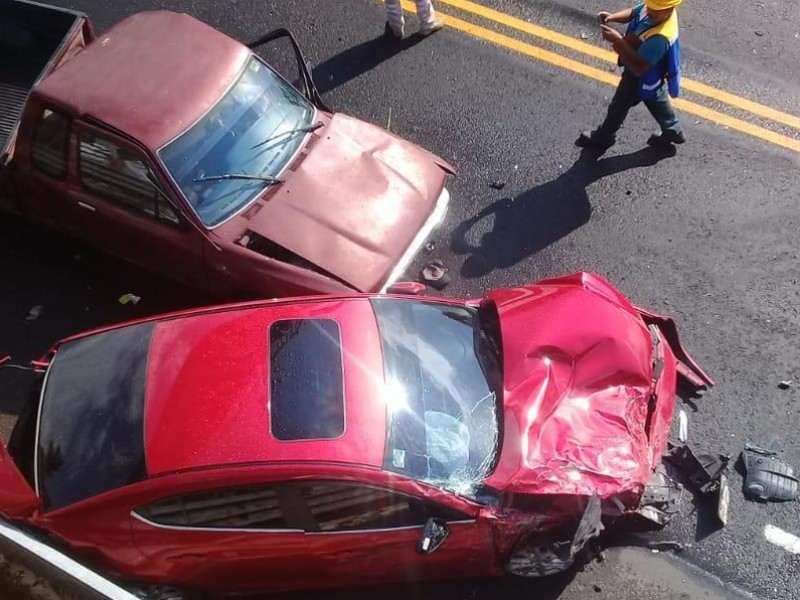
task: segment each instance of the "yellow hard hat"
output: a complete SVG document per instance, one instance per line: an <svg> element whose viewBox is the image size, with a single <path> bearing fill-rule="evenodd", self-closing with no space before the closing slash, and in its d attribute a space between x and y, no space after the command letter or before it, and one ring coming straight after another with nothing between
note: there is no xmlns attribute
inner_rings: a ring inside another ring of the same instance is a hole
<svg viewBox="0 0 800 600"><path fill-rule="evenodd" d="M649 8L653 10L663 10L676 7L682 4L683 0L644 0L644 4Z"/></svg>

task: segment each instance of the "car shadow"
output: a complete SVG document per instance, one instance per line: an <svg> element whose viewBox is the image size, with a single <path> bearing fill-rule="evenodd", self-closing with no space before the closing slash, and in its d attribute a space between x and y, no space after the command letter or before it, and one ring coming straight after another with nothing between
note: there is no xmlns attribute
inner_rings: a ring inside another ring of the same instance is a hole
<svg viewBox="0 0 800 600"><path fill-rule="evenodd" d="M565 573L541 578L524 578L507 576L495 579L438 581L388 586L374 586L314 592L254 596L251 600L298 600L302 599L325 600L350 600L354 597L369 598L380 598L384 600L492 600L499 598L506 600L557 600L574 580L577 572L574 568Z"/></svg>
<svg viewBox="0 0 800 600"><path fill-rule="evenodd" d="M587 223L591 216L591 208L586 189L591 184L605 177L631 169L650 166L675 155L675 147L659 149L647 147L635 152L598 160L602 153L591 149L583 149L577 161L566 171L555 179L533 188L513 198L506 197L489 205L480 212L458 225L453 232L451 239L452 250L458 255L467 255L460 272L463 277L473 278L488 274L495 269L510 267L547 247ZM482 235L478 244L469 240L470 233L479 223L490 216L495 217L492 229Z"/></svg>
<svg viewBox="0 0 800 600"><path fill-rule="evenodd" d="M313 68L313 78L317 88L321 94L329 92L371 70L400 53L420 43L424 38L419 35L411 35L399 41L386 33L347 49L340 53L320 63Z"/></svg>

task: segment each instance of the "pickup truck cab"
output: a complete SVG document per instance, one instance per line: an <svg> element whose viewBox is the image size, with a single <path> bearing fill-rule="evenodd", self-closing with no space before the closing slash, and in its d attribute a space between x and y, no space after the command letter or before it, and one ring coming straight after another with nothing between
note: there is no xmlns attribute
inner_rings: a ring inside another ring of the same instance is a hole
<svg viewBox="0 0 800 600"><path fill-rule="evenodd" d="M327 109L316 90L299 47L290 33L280 29L262 38L258 44L288 38L297 58L297 78L290 84L251 49L188 15L162 11L138 13L96 37L86 15L23 0L14 0L0 5L0 55L0 147L0 207L79 239L126 260L220 297L274 296L351 291L373 292L385 290L399 277L445 213L449 197L445 184L452 168L436 156L377 127Z"/></svg>

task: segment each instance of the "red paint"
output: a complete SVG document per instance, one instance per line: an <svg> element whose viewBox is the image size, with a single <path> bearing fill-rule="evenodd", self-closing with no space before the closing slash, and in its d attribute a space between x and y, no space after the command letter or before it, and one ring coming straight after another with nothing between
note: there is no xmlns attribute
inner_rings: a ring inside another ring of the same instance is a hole
<svg viewBox="0 0 800 600"><path fill-rule="evenodd" d="M301 589L411 580L502 575L507 558L523 535L537 536L577 521L590 495L619 498L628 510L635 508L666 444L674 405L678 354L694 366L665 319L638 310L605 281L594 275L580 273L519 288L496 290L489 295L500 316L504 364L504 434L499 462L485 483L497 492L499 502L482 504L382 469L386 430L386 410L381 400L383 369L376 321L366 295L263 302L199 309L148 319L156 322L148 359L145 417L145 449L149 478L50 513L21 514L20 507L33 511L32 490L20 486L17 471L4 455L0 470L2 512L52 533L86 559L125 578L197 587L211 593ZM431 556L419 556L414 549L422 528L335 533L208 531L160 528L131 516L131 510L167 497L222 487L305 480L348 481L403 493L461 513L465 522L450 523L450 538ZM346 407L346 433L338 440L279 442L269 434L267 328L278 318L334 318L339 324L343 346ZM508 508L512 493L540 503L541 509ZM475 305L475 301L407 297L412 301ZM665 327L654 346L647 323ZM659 377L654 380L653 363L664 361Z"/></svg>
<svg viewBox="0 0 800 600"><path fill-rule="evenodd" d="M214 229L205 229L161 162L157 151L185 131L219 101L234 82L253 53L243 45L188 15L162 11L134 14L94 40L87 20L69 34L73 37L56 68L30 91L8 166L0 175L0 198L11 200L3 208L92 244L106 252L219 297L270 297L359 291L378 292L405 255L416 250L415 236L433 226L434 207L453 167L423 149L365 122L319 110L317 118L326 125L305 139L296 159L279 175L286 183L266 189L248 208ZM136 210L85 188L79 174L78 132L89 130L135 153L154 173L181 223L177 225ZM44 109L56 110L71 121L66 177L57 180L37 170L31 159L32 145L38 119ZM301 267L248 249L239 243L252 230L297 254L315 268Z"/></svg>
<svg viewBox="0 0 800 600"><path fill-rule="evenodd" d="M273 461L323 460L379 467L383 461L386 426L385 408L381 402L382 366L377 326L369 303L365 299L258 308L167 321L157 326L151 343L146 398L145 434L148 472L153 475L212 466ZM346 431L339 439L310 442L281 442L269 435L269 363L268 332L271 322L282 319L316 317L334 319L339 323L344 353Z"/></svg>

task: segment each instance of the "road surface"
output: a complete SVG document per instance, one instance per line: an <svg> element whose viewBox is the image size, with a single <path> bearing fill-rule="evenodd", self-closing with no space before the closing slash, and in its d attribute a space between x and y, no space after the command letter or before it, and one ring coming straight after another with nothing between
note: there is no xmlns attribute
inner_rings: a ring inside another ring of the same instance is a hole
<svg viewBox="0 0 800 600"><path fill-rule="evenodd" d="M797 426L800 421L800 262L798 195L800 149L800 17L795 4L766 0L737 8L737 22L721 0L687 4L681 11L687 93L679 106L689 140L675 155L656 152L643 144L655 126L643 108L634 109L614 148L598 159L573 147L577 133L596 124L604 114L616 72L601 43L593 17L600 0L483 0L481 5L461 0L439 2L449 27L428 39L412 37L399 44L384 37L382 7L368 0L152 1L58 0L59 4L87 11L100 32L128 14L156 7L187 11L245 42L277 26L288 26L299 38L328 105L385 127L447 158L459 171L451 186L453 201L431 257L443 259L454 277L444 294L478 296L489 289L577 270L591 270L606 276L638 304L676 316L687 347L719 383L690 411L690 437L696 449L738 455L746 440L782 442L787 459L800 466ZM56 339L91 326L204 303L207 299L55 235L0 217L0 353L11 353L18 365L38 356ZM800 557L764 538L767 525L800 536L800 504L762 505L746 502L741 493L741 475L732 472L731 524L716 532L689 507L661 535L690 545L679 559L740 591L765 599L800 599ZM520 596L552 589L551 597L581 598L590 593L617 598L640 598L643 589L664 590L658 597L695 597L671 576L672 588L658 588L674 563L654 554L646 568L609 560L599 593L584 573L561 584L531 584ZM5 434L21 405L27 373L16 370L0 374L0 411ZM470 588L489 598L508 590L508 584ZM137 306L118 304L117 298L128 291L143 297ZM780 380L796 381L788 390L777 388ZM456 595L466 588L448 588Z"/></svg>

